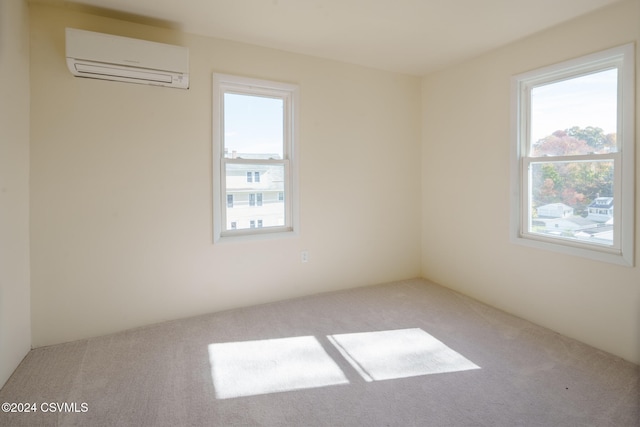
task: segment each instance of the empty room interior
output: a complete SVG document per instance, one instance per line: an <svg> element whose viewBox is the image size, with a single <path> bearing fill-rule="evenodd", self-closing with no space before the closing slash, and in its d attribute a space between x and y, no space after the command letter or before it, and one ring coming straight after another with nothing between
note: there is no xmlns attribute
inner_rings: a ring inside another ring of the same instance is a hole
<svg viewBox="0 0 640 427"><path fill-rule="evenodd" d="M489 1L381 0L191 0L175 2L109 0L0 0L0 382L0 425L361 425L482 426L640 425L640 265L638 109L640 0ZM107 58L125 49L140 53L140 62ZM167 71L169 81L145 80Z"/></svg>

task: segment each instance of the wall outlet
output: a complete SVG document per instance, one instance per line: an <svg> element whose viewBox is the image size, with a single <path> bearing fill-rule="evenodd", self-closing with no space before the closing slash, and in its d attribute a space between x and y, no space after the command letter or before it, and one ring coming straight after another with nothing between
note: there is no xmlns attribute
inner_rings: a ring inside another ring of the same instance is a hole
<svg viewBox="0 0 640 427"><path fill-rule="evenodd" d="M303 263L307 263L309 260L309 252L305 250L301 251L301 262Z"/></svg>

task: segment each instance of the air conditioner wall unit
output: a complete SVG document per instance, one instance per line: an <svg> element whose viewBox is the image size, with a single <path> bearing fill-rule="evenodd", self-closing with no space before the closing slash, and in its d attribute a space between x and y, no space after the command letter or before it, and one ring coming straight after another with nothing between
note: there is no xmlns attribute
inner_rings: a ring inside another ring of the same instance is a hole
<svg viewBox="0 0 640 427"><path fill-rule="evenodd" d="M70 28L66 28L66 63L73 76L171 87L189 89L189 50L184 47L106 34Z"/></svg>

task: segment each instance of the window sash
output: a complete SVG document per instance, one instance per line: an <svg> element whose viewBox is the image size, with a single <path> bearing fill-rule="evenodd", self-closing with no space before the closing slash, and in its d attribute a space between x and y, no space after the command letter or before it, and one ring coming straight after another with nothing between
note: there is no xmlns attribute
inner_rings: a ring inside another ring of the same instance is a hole
<svg viewBox="0 0 640 427"><path fill-rule="evenodd" d="M227 165L235 164L238 165L275 165L284 167L284 210L285 224L281 226L258 227L260 230L256 228L227 228L227 208L221 209L221 226L220 233L221 237L237 236L255 234L258 232L263 233L269 233L293 231L292 218L292 191L290 183L290 164L289 160L258 159L233 159L221 157L220 162L220 180L222 189L221 194L221 200L227 200L226 175ZM257 195L264 193L263 189L256 187L255 191L249 191L250 200L246 203L251 203L251 197L255 197L253 207L263 206L264 198ZM262 203L258 204L259 199Z"/></svg>
<svg viewBox="0 0 640 427"><path fill-rule="evenodd" d="M614 207L613 216L613 244L609 245L592 242L582 242L574 238L567 238L560 236L551 236L531 231L532 225L532 218L531 214L532 206L532 164L559 163L577 163L602 162L609 161L613 163L614 176L613 181L613 195L614 201L622 199L621 185L615 185L621 182L621 153L611 153L607 154L600 154L573 156L535 157L525 157L521 161L522 178L521 183L521 201L520 236L541 241L552 242L560 241L571 246L594 249L615 254L621 254L621 240L622 220L621 215L622 209Z"/></svg>

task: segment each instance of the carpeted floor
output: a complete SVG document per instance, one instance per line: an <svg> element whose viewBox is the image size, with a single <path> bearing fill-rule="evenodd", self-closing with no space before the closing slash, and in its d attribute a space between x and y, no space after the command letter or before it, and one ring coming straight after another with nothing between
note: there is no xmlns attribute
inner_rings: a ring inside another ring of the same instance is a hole
<svg viewBox="0 0 640 427"><path fill-rule="evenodd" d="M327 294L201 316L31 351L0 392L0 402L29 403L30 413L0 413L2 426L354 426L640 426L640 371L638 366L482 304L424 280L418 279Z"/></svg>

